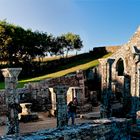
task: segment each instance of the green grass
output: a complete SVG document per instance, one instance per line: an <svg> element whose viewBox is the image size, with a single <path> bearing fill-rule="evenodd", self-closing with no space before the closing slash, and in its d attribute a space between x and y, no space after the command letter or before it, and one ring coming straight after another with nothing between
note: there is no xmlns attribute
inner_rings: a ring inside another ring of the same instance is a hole
<svg viewBox="0 0 140 140"><path fill-rule="evenodd" d="M5 85L5 83L4 82L0 82L0 89L4 89Z"/></svg>
<svg viewBox="0 0 140 140"><path fill-rule="evenodd" d="M18 86L19 87L23 87L25 83L32 82L37 82L45 79L52 78L60 77L74 72L80 69L83 70L84 70L97 66L99 63L98 59L90 60L91 59L83 60L81 58L79 62L73 62L73 64L68 64L67 66L63 66L60 68L58 69L62 69L56 72L41 76L37 77L24 80L20 80ZM105 55L101 58L106 58L110 56L112 54L108 54L106 55ZM0 89L4 88L4 83L0 83Z"/></svg>

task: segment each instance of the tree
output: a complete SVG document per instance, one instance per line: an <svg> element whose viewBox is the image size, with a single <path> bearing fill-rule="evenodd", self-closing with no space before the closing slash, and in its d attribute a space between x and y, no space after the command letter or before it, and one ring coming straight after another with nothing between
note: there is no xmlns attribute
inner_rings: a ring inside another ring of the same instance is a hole
<svg viewBox="0 0 140 140"><path fill-rule="evenodd" d="M40 57L44 57L45 56L46 44L47 37L48 37L46 33L41 33L37 31L33 33L31 29L24 30L23 28L10 24L5 21L1 21L0 24L0 48L1 60L5 61L7 62L9 66L11 66L15 64L17 65L19 63L31 63L33 59L34 58L38 56Z"/></svg>
<svg viewBox="0 0 140 140"><path fill-rule="evenodd" d="M0 24L0 50L1 60L3 61L7 61L9 64L10 65L12 60L11 49L12 39L11 35L13 31L14 33L14 26L12 25L8 26L10 25L5 22L7 21L1 21Z"/></svg>
<svg viewBox="0 0 140 140"><path fill-rule="evenodd" d="M82 42L79 35L78 35L71 33L66 33L68 34L63 34L62 37L64 37L66 42L65 46L66 56L67 57L68 56L68 52L71 51L75 50L79 51L83 46Z"/></svg>

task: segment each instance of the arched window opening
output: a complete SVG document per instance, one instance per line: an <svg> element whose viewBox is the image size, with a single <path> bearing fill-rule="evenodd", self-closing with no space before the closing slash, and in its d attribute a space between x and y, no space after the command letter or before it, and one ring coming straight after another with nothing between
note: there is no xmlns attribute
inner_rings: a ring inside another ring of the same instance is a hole
<svg viewBox="0 0 140 140"><path fill-rule="evenodd" d="M123 76L124 74L124 64L122 59L120 58L117 63L116 68L117 73L118 71L118 76Z"/></svg>

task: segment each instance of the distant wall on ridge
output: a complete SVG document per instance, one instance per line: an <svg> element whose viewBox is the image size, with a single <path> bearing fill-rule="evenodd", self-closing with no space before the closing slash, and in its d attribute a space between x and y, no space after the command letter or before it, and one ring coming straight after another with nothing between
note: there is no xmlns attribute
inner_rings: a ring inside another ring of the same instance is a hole
<svg viewBox="0 0 140 140"><path fill-rule="evenodd" d="M103 46L101 47L97 47L93 48L93 52L96 53L102 53L100 54L104 53L102 54L106 53L110 53L109 52L113 53L117 51L119 49L120 49L121 46Z"/></svg>

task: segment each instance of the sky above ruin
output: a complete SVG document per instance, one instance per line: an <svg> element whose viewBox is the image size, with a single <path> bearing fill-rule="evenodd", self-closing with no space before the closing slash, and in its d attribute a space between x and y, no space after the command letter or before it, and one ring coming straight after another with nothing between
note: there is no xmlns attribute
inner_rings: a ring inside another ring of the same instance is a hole
<svg viewBox="0 0 140 140"><path fill-rule="evenodd" d="M86 52L90 50L94 47L113 45L121 45L127 42L136 30L140 24L140 15L139 17L140 9L140 0L0 0L0 20L6 19L10 23L21 26L26 29L29 28L33 30L33 31L37 30L53 34L54 36L58 36L68 32L71 32L79 35L83 41L84 47L81 52Z"/></svg>

